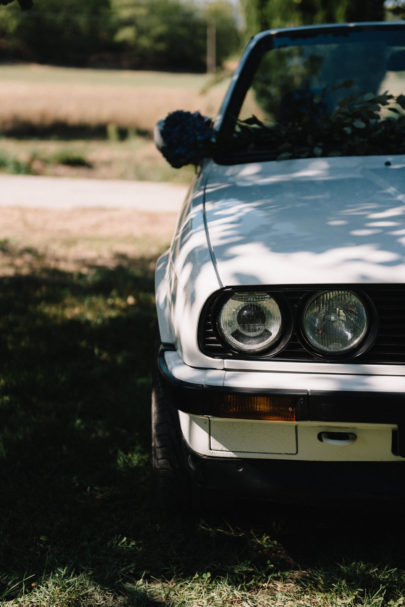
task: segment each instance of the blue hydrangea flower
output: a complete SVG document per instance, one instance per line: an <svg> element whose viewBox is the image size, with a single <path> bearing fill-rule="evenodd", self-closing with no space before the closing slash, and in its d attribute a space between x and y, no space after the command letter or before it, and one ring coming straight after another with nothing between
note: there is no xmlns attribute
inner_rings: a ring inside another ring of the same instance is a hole
<svg viewBox="0 0 405 607"><path fill-rule="evenodd" d="M203 116L198 112L191 113L186 111L179 110L171 113L162 121L159 122L157 126L158 133L156 137L159 149L168 162L176 169L188 164L198 164L201 160L208 152L214 140L214 134L211 119Z"/></svg>

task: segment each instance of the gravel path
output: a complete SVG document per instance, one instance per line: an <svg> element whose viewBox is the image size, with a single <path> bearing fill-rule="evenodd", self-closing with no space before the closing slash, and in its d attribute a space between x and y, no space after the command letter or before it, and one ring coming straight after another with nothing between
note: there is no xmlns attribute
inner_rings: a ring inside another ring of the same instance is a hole
<svg viewBox="0 0 405 607"><path fill-rule="evenodd" d="M0 175L0 207L7 207L11 206L52 209L52 210L90 207L97 208L121 208L152 212L178 212L186 193L188 186L168 183L138 182L132 181L76 179L33 176Z"/></svg>

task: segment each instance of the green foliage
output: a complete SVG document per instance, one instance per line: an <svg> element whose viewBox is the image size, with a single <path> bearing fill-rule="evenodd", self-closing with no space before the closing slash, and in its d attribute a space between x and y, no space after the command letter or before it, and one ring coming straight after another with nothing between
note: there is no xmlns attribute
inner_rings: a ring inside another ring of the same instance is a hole
<svg viewBox="0 0 405 607"><path fill-rule="evenodd" d="M116 42L120 42L125 52L126 62L129 67L157 68L161 69L175 66L179 68L200 70L204 68L205 50L204 25L196 11L178 0L139 0L135 2L129 2L125 0L113 0L113 8L117 18Z"/></svg>
<svg viewBox="0 0 405 607"><path fill-rule="evenodd" d="M18 0L21 9L26 10L32 8L33 4L32 0ZM0 0L0 5L7 5L14 1L12 0Z"/></svg>
<svg viewBox="0 0 405 607"><path fill-rule="evenodd" d="M239 46L239 34L234 7L229 0L215 0L205 9L200 5L180 0L90 0L86 2L79 0L65 0L61 6L56 7L54 0L37 0L34 10L22 13L14 3L0 11L0 58L17 58L45 63L68 65L112 65L130 68L154 69L205 70L207 18L215 21L217 32L217 57L219 65Z"/></svg>
<svg viewBox="0 0 405 607"><path fill-rule="evenodd" d="M205 70L207 20L212 20L216 23L217 60L219 64L238 48L240 43L239 34L235 19L235 8L226 0L218 0L209 4L207 8L203 9L192 3L186 3L180 0L112 0L113 13L116 17L116 25L115 42L120 43L125 53L126 64L131 67L157 67L164 70L173 67L182 70Z"/></svg>
<svg viewBox="0 0 405 607"><path fill-rule="evenodd" d="M210 21L215 24L216 32L216 53L217 65L221 65L225 59L240 49L241 39L241 35L236 23L235 7L226 0L216 0L208 3L203 13L203 17L205 21Z"/></svg>
<svg viewBox="0 0 405 607"><path fill-rule="evenodd" d="M91 164L84 155L71 150L65 148L60 150L55 154L53 156L51 160L55 163L73 167L80 167L91 168Z"/></svg>
<svg viewBox="0 0 405 607"><path fill-rule="evenodd" d="M84 65L92 55L99 53L111 41L112 35L110 23L110 0L93 0L83 3L78 0L64 0L62 11L55 9L55 3L51 0L39 0L35 5L35 9L22 13L13 5L0 12L0 34L4 33L5 39L3 51L4 55L15 56L22 59L43 62L49 61L55 64Z"/></svg>
<svg viewBox="0 0 405 607"><path fill-rule="evenodd" d="M0 151L0 171L13 174L31 174L32 170L29 163L20 160L13 155L11 155L1 150Z"/></svg>
<svg viewBox="0 0 405 607"><path fill-rule="evenodd" d="M308 0L241 0L245 15L248 33L251 35L265 29L289 26L307 25L324 23L384 20L384 0L370 0L366 2L361 0Z"/></svg>
<svg viewBox="0 0 405 607"><path fill-rule="evenodd" d="M294 114L287 121L272 125L267 125L253 115L250 119L237 121L232 147L253 152L263 152L271 158L279 160L310 157L333 156L370 155L383 153L392 154L405 153L405 116L401 110L405 110L405 95L395 97L387 92L379 95L368 93L359 96L353 95L341 99L332 113L328 114L324 101L330 88L326 86L320 95L316 96L308 103L297 104ZM332 87L332 91L342 88L350 88L353 83L349 80L338 87Z"/></svg>

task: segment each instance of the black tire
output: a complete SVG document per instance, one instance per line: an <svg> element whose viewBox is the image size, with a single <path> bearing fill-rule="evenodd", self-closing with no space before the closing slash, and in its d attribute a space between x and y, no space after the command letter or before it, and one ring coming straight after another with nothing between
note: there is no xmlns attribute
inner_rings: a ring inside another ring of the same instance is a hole
<svg viewBox="0 0 405 607"><path fill-rule="evenodd" d="M152 462L155 480L157 506L161 513L177 511L186 511L190 501L190 482L185 465L183 452L180 426L178 412L169 402L163 392L160 380L157 372L155 372L153 380L151 403L152 440Z"/></svg>

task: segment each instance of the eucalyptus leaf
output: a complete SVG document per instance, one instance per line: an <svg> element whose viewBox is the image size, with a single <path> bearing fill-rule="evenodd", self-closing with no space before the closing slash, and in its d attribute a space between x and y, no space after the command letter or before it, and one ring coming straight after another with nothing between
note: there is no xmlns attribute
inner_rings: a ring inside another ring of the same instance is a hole
<svg viewBox="0 0 405 607"><path fill-rule="evenodd" d="M405 109L405 95L399 95L396 99L396 103L402 108Z"/></svg>
<svg viewBox="0 0 405 607"><path fill-rule="evenodd" d="M277 156L276 160L278 160L278 161L291 159L293 155L291 154L293 153L285 152Z"/></svg>
<svg viewBox="0 0 405 607"><path fill-rule="evenodd" d="M253 126L256 125L256 126L265 127L264 123L254 115L252 115L252 116L245 120L245 123Z"/></svg>
<svg viewBox="0 0 405 607"><path fill-rule="evenodd" d="M305 158L309 156L338 156L365 155L386 153L393 154L405 153L405 116L397 107L405 109L405 94L395 97L387 92L377 95L370 92L358 96L350 95L340 100L336 108L329 114L325 112L317 112L315 104L313 112L299 112L287 123L265 124L258 120L255 116L245 121L238 120L231 143L231 149L265 153L267 157L279 160L290 158ZM383 107L391 112L391 116L380 115Z"/></svg>

